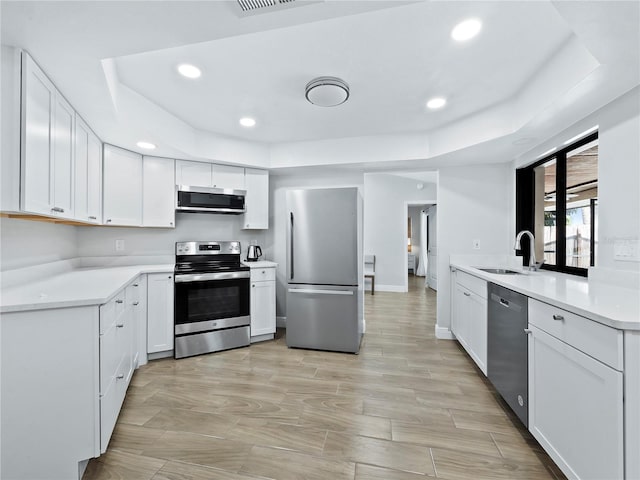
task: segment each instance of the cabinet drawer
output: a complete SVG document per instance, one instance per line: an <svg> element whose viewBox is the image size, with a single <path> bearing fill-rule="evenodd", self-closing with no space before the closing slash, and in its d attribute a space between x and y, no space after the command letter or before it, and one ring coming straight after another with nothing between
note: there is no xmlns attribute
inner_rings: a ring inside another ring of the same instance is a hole
<svg viewBox="0 0 640 480"><path fill-rule="evenodd" d="M251 268L251 282L260 281L268 281L275 280L275 268L270 267L266 268Z"/></svg>
<svg viewBox="0 0 640 480"><path fill-rule="evenodd" d="M456 282L482 298L487 299L487 282L479 278L461 271L457 269L456 274Z"/></svg>
<svg viewBox="0 0 640 480"><path fill-rule="evenodd" d="M126 392L126 382L125 378L117 378L117 375L110 384L105 392L101 393L100 404L100 448L101 454L105 452L117 420ZM124 373L124 359L116 368L116 371Z"/></svg>
<svg viewBox="0 0 640 480"><path fill-rule="evenodd" d="M125 356L125 351L123 343L123 333L124 327L120 328L113 324L105 333L100 336L100 391L103 395L114 380L118 373L118 369Z"/></svg>
<svg viewBox="0 0 640 480"><path fill-rule="evenodd" d="M528 303L529 313L529 323L545 331L555 337L611 367L623 371L623 332L609 327L568 311L530 298Z"/></svg>

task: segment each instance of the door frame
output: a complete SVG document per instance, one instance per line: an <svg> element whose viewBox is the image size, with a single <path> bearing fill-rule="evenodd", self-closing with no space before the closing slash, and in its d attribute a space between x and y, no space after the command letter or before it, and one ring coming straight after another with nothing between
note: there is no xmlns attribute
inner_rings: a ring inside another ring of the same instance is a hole
<svg viewBox="0 0 640 480"><path fill-rule="evenodd" d="M405 221L403 223L404 227L403 232L404 263L403 265L404 271L404 292L408 292L408 253L407 249L408 239L408 234L406 226L406 220L409 215L409 206L415 206L428 208L429 207L437 204L437 200L420 200L418 201L404 201L404 217ZM412 232L414 227L412 225Z"/></svg>

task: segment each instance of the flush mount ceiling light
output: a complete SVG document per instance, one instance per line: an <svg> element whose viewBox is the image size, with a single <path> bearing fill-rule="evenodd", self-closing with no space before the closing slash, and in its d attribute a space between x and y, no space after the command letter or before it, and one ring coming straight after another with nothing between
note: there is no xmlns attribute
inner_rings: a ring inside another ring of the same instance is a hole
<svg viewBox="0 0 640 480"><path fill-rule="evenodd" d="M143 141L139 141L136 145L140 148L147 149L151 150L156 148L156 145L152 143Z"/></svg>
<svg viewBox="0 0 640 480"><path fill-rule="evenodd" d="M248 117L244 117L239 120L240 125L241 125L244 127L252 127L256 125L256 120L252 118Z"/></svg>
<svg viewBox="0 0 640 480"><path fill-rule="evenodd" d="M193 79L201 77L201 70L193 65L187 64L182 64L177 67L179 73L184 76Z"/></svg>
<svg viewBox="0 0 640 480"><path fill-rule="evenodd" d="M455 40L459 42L463 42L469 40L477 35L480 31L482 27L482 23L477 19L469 19L460 23L455 26L451 33L451 37Z"/></svg>
<svg viewBox="0 0 640 480"><path fill-rule="evenodd" d="M311 103L318 106L327 107L337 106L347 101L349 97L349 87L347 83L338 78L325 76L316 78L312 80L306 85L305 92L306 99Z"/></svg>
<svg viewBox="0 0 640 480"><path fill-rule="evenodd" d="M430 99L427 103L427 107L430 109L438 109L444 107L446 104L446 99L441 97L437 97Z"/></svg>

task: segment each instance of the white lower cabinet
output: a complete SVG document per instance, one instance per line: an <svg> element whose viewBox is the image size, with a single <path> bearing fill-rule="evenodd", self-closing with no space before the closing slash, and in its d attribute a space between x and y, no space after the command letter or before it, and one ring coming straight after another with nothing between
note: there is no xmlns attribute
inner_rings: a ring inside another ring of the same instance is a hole
<svg viewBox="0 0 640 480"><path fill-rule="evenodd" d="M148 291L147 300L147 353L154 353L168 351L174 349L174 285L173 274L161 273L154 273L147 276L147 287Z"/></svg>
<svg viewBox="0 0 640 480"><path fill-rule="evenodd" d="M267 268L251 268L251 275L250 307L251 315L251 342L272 339L276 330L276 300L275 267L269 267Z"/></svg>
<svg viewBox="0 0 640 480"><path fill-rule="evenodd" d="M485 375L487 375L487 313L486 282L482 280L459 271L456 271L452 294L452 331L460 343Z"/></svg>
<svg viewBox="0 0 640 480"><path fill-rule="evenodd" d="M624 479L623 438L623 374L530 324L529 352L529 430L568 477L578 479Z"/></svg>

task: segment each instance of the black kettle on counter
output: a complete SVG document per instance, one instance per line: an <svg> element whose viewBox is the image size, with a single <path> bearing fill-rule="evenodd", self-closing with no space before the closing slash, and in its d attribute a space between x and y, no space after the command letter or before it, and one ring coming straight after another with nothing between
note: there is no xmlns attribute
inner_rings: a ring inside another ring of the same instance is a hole
<svg viewBox="0 0 640 480"><path fill-rule="evenodd" d="M260 246L251 244L248 248L247 256L246 261L250 262L254 262L259 260L259 259L262 255L262 251Z"/></svg>

